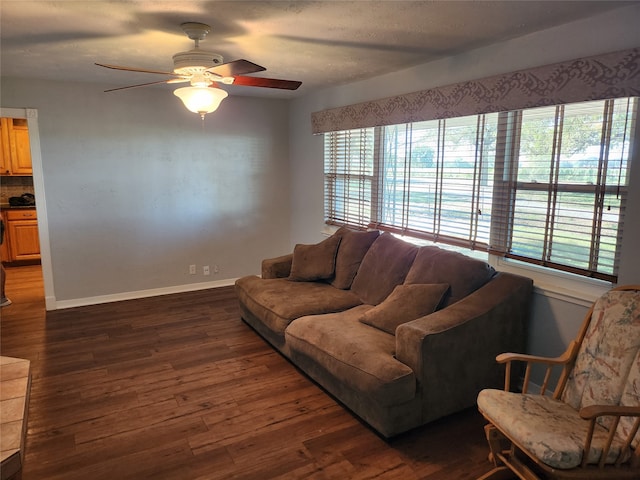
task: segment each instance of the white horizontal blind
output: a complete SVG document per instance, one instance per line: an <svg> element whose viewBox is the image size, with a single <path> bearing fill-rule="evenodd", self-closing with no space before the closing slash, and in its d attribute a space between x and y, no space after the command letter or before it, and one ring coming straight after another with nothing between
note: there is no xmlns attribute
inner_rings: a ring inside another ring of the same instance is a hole
<svg viewBox="0 0 640 480"><path fill-rule="evenodd" d="M628 186L628 178L638 105L638 97L580 103L330 133L325 135L325 213L327 223L376 228L405 235L466 247L595 278L616 282Z"/></svg>
<svg viewBox="0 0 640 480"><path fill-rule="evenodd" d="M505 157L505 181L510 185L493 201L505 206L511 215L496 216L500 221L494 228L509 235L499 235L508 242L492 244L492 249L514 258L602 279L615 280L621 239L620 229L623 223L628 181L629 153L637 103L636 97L529 109L501 119L513 123L503 129L519 133L513 144L513 155Z"/></svg>
<svg viewBox="0 0 640 480"><path fill-rule="evenodd" d="M488 249L491 220L492 174L494 165L498 113L385 127L382 148L380 197L373 200L380 208L374 227L411 236L473 248Z"/></svg>
<svg viewBox="0 0 640 480"><path fill-rule="evenodd" d="M370 223L371 215L371 208L372 188L374 169L374 128L368 128L329 133L324 136L325 166L325 222L329 224L354 226L364 228Z"/></svg>

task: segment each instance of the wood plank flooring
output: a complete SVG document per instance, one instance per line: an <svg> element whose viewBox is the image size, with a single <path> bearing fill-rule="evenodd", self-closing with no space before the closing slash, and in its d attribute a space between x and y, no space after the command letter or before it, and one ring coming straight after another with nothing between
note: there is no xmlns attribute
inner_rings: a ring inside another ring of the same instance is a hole
<svg viewBox="0 0 640 480"><path fill-rule="evenodd" d="M435 480L476 478L490 469L481 418L474 408L387 441L382 439L269 346L241 320L232 287L49 312L45 313L40 267L8 268L7 294L14 304L1 310L1 355L31 359L33 372L26 452L22 480L125 479L362 479Z"/></svg>

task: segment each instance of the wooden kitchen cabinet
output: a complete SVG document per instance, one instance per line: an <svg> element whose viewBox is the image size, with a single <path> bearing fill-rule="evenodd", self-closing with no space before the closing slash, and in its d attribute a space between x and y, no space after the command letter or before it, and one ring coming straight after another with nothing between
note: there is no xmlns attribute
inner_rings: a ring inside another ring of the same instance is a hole
<svg viewBox="0 0 640 480"><path fill-rule="evenodd" d="M5 175L10 174L11 170L11 154L9 138L8 119L4 118L0 118L0 175Z"/></svg>
<svg viewBox="0 0 640 480"><path fill-rule="evenodd" d="M10 262L26 260L40 260L40 250L36 210L35 209L17 209L7 210L4 212L5 226L5 243L7 244Z"/></svg>
<svg viewBox="0 0 640 480"><path fill-rule="evenodd" d="M0 214L0 219L1 217L5 228L4 235L2 242L0 246L0 261L5 262L10 262L10 256L8 244L8 239L7 222L4 210Z"/></svg>
<svg viewBox="0 0 640 480"><path fill-rule="evenodd" d="M27 176L32 175L32 166L29 135L27 123L26 119L6 118L4 117L0 119L0 175L20 175Z"/></svg>

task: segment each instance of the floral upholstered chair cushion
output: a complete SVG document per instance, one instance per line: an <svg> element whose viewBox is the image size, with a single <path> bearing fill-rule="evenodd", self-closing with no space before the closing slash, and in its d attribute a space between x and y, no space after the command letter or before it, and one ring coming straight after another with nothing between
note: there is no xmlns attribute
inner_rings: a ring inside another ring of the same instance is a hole
<svg viewBox="0 0 640 480"><path fill-rule="evenodd" d="M640 376L640 293L631 291L610 291L596 302L590 323L562 398L565 402L578 409L592 405L620 405L635 406L640 405L640 384L638 380ZM631 427L634 419L626 417L621 420L619 428L626 434ZM607 417L602 417L598 420L606 429L611 425ZM640 435L635 435L636 442L640 440Z"/></svg>
<svg viewBox="0 0 640 480"><path fill-rule="evenodd" d="M562 401L553 399L547 396L532 394L524 394L487 389L479 393L478 405L481 412L498 425L505 433L542 462L554 468L567 469L578 467L582 461L585 441L588 431L589 423L580 417L578 411ZM588 462L595 463L599 461L610 432L598 425L589 453ZM613 445L607 459L607 463L615 463L623 449L623 442L616 440ZM623 454L625 459L630 454L627 448Z"/></svg>
<svg viewBox="0 0 640 480"><path fill-rule="evenodd" d="M548 396L507 392L498 390L483 390L478 397L478 407L488 420L542 462L554 468L567 469L578 467L583 460L585 440L588 434L589 421L581 418L578 412L582 408L593 405L615 405L640 406L640 292L631 290L612 290L601 297L594 306L590 321L566 386L560 399L554 399ZM633 418L623 417L618 426L612 447L604 463L614 463L621 455L624 462L631 452L622 439L627 437L633 425ZM610 423L607 417L600 417L587 458L588 463L599 462L609 434ZM635 448L640 440L640 432L634 438L631 447Z"/></svg>

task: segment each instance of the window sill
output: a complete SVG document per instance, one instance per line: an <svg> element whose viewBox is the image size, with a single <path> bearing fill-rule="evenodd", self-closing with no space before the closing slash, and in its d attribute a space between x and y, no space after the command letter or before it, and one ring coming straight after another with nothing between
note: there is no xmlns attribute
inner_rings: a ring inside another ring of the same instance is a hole
<svg viewBox="0 0 640 480"><path fill-rule="evenodd" d="M588 278L526 263L489 255L489 263L497 270L522 275L533 279L535 292L548 297L583 306L590 307L596 299L614 286L609 282Z"/></svg>

